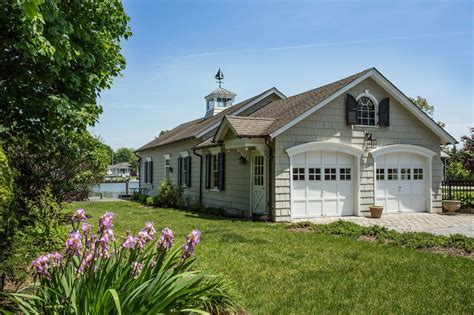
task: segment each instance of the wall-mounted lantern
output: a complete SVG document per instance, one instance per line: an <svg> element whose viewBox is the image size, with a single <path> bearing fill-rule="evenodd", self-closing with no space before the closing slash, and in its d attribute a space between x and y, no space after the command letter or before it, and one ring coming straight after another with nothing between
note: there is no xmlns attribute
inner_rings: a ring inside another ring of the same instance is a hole
<svg viewBox="0 0 474 315"><path fill-rule="evenodd" d="M243 165L247 164L247 160L242 154L239 158L239 164Z"/></svg>

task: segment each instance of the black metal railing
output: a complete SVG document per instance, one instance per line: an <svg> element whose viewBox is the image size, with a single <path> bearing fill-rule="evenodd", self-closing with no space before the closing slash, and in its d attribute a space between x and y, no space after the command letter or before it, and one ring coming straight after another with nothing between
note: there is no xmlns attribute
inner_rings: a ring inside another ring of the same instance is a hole
<svg viewBox="0 0 474 315"><path fill-rule="evenodd" d="M472 208L474 205L474 180L447 180L442 182L442 200L457 200L461 201L461 206L464 208Z"/></svg>

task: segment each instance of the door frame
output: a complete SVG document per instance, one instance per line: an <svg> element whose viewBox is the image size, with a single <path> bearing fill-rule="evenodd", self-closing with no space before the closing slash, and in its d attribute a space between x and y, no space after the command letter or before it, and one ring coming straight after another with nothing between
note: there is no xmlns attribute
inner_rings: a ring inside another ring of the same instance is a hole
<svg viewBox="0 0 474 315"><path fill-rule="evenodd" d="M322 141L312 142L299 145L286 149L286 153L288 154L290 159L289 168L290 196L290 220L294 220L292 208L293 204L293 164L293 157L298 154L314 151L333 151L345 153L353 156L353 170L354 168L353 177L353 215L360 216L360 178L361 158L363 154L363 150L355 146L342 143Z"/></svg>
<svg viewBox="0 0 474 315"><path fill-rule="evenodd" d="M426 172L428 176L424 176L425 184L425 211L429 212L433 212L432 199L433 201L432 176L432 159L437 153L421 146L400 144L395 144L382 147L372 150L370 153L373 159L373 201L376 205L376 180L377 158L384 155L392 153L409 153L421 156L425 158Z"/></svg>
<svg viewBox="0 0 474 315"><path fill-rule="evenodd" d="M251 217L254 212L254 174L255 168L254 170L255 158L257 156L262 156L263 158L263 209L259 210L256 210L256 214L257 213L267 214L267 189L268 185L267 180L267 159L266 155L257 150L251 150L250 155L250 213Z"/></svg>

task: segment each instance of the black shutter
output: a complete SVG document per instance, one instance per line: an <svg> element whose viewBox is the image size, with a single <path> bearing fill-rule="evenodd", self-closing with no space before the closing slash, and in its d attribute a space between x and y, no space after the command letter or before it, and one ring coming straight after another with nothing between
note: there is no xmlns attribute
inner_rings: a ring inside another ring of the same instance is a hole
<svg viewBox="0 0 474 315"><path fill-rule="evenodd" d="M182 157L179 157L178 160L178 185L181 186L182 184L182 175L183 161Z"/></svg>
<svg viewBox="0 0 474 315"><path fill-rule="evenodd" d="M225 180L225 154L223 153L218 153L218 189L220 190L224 190L225 186L224 184Z"/></svg>
<svg viewBox="0 0 474 315"><path fill-rule="evenodd" d="M186 171L187 169L186 185L187 187L191 187L191 156L188 156L186 159Z"/></svg>
<svg viewBox="0 0 474 315"><path fill-rule="evenodd" d="M145 161L144 168L144 183L148 183L148 161Z"/></svg>
<svg viewBox="0 0 474 315"><path fill-rule="evenodd" d="M390 105L389 98L384 98L379 104L379 125L382 126L389 126L390 124Z"/></svg>
<svg viewBox="0 0 474 315"><path fill-rule="evenodd" d="M153 183L153 161L150 161L149 164L150 176L149 180L152 185Z"/></svg>
<svg viewBox="0 0 474 315"><path fill-rule="evenodd" d="M355 98L351 95L347 93L346 108L346 120L348 125L357 124L357 102Z"/></svg>
<svg viewBox="0 0 474 315"><path fill-rule="evenodd" d="M211 156L210 154L206 154L205 159L205 187L206 189L210 189L211 187Z"/></svg>

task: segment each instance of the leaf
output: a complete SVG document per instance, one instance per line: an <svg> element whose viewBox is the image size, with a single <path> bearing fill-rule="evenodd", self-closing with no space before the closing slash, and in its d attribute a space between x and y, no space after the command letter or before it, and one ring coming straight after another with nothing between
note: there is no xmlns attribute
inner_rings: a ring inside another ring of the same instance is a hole
<svg viewBox="0 0 474 315"><path fill-rule="evenodd" d="M108 289L108 291L112 296L113 297L116 308L119 315L123 314L122 313L120 302L120 300L116 290L114 289Z"/></svg>

